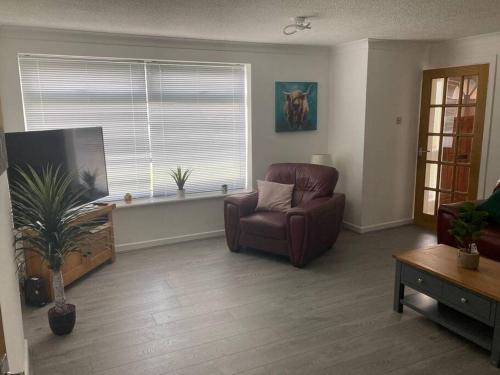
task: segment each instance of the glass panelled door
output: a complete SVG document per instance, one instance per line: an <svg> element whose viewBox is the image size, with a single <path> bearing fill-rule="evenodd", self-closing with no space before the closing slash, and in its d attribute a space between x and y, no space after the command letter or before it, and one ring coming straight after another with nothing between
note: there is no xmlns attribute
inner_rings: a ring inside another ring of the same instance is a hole
<svg viewBox="0 0 500 375"><path fill-rule="evenodd" d="M481 65L429 70L423 72L422 94L415 202L415 222L419 225L434 226L439 205L476 199L477 195L487 85L488 65Z"/></svg>

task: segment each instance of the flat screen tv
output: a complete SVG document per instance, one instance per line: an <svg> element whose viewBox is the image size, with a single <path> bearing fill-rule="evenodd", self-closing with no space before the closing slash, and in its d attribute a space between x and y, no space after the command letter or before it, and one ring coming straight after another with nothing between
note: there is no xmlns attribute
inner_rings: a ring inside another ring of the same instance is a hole
<svg viewBox="0 0 500 375"><path fill-rule="evenodd" d="M49 165L60 167L62 172L73 174L75 188L85 187L87 192L82 198L82 204L91 202L109 195L108 188L102 128L98 127L87 128L6 133L6 142L8 165L8 176L10 183L20 176L16 172L16 167L26 168L30 164L37 172L41 172L43 168Z"/></svg>

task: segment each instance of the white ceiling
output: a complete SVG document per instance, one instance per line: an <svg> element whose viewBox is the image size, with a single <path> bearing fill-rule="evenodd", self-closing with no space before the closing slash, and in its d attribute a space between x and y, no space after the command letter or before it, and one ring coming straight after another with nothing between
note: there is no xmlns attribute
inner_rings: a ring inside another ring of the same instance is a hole
<svg viewBox="0 0 500 375"><path fill-rule="evenodd" d="M366 38L425 40L447 39L500 31L500 0L495 0L0 0L0 24L29 26L131 34L236 41L322 45L331 45ZM283 36L281 28L288 23L291 16L316 14L312 29L292 36Z"/></svg>

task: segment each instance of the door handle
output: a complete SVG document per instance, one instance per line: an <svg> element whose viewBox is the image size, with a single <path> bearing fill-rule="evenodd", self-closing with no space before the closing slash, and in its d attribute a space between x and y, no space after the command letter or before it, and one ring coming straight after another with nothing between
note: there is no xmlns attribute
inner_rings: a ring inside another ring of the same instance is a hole
<svg viewBox="0 0 500 375"><path fill-rule="evenodd" d="M425 155L426 153L430 153L432 151L428 150L425 150L421 147L419 147L418 152L418 156L421 157Z"/></svg>

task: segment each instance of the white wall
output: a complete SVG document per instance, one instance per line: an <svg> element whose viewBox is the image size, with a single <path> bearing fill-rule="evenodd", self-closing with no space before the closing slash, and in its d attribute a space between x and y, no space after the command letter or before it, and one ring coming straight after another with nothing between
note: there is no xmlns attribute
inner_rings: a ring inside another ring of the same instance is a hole
<svg viewBox="0 0 500 375"><path fill-rule="evenodd" d="M363 215L361 224L363 231L412 222L413 208L419 118L419 103L422 71L427 57L428 43L369 40L365 141L363 172L363 198L362 209ZM396 119L399 115L403 122L397 126Z"/></svg>
<svg viewBox="0 0 500 375"><path fill-rule="evenodd" d="M329 152L332 156L334 166L339 170L339 182L336 191L346 193L346 204L344 220L349 227L361 225L362 211L363 162L365 135L365 121L366 99L368 52L368 40L363 40L356 42L342 45L332 49L330 64L330 119L331 125L328 137L328 144Z"/></svg>
<svg viewBox="0 0 500 375"><path fill-rule="evenodd" d="M224 235L223 202L221 198L215 197L210 199L183 201L185 202L171 202L158 205L152 205L136 207L132 206L115 210L113 215L115 236L117 240L117 251L126 251L138 249L150 246L160 245L194 239L205 238Z"/></svg>
<svg viewBox="0 0 500 375"><path fill-rule="evenodd" d="M0 176L0 304L7 352L9 363L10 371L14 373L24 371L25 361L25 348L19 287L14 256L12 225L10 213L10 199L6 172Z"/></svg>
<svg viewBox="0 0 500 375"><path fill-rule="evenodd" d="M34 53L91 56L199 61L234 62L251 64L252 175L254 180L263 177L268 165L274 162L307 162L311 154L326 152L328 148L329 60L329 49L314 47L266 45L246 43L225 43L125 36L79 32L69 32L5 27L0 30L0 96L3 101L5 131L24 131L24 125L17 62L17 53ZM165 239L188 234L212 232L222 229L222 198L218 201L185 203L174 206L163 205L135 208L125 208L116 213L116 237L119 246L142 241L148 235L150 240ZM279 80L288 81L318 81L318 131L289 133L274 133L274 82ZM192 210L200 212L206 209L206 215L189 215ZM177 220L168 215L173 206L176 210Z"/></svg>
<svg viewBox="0 0 500 375"><path fill-rule="evenodd" d="M432 44L430 50L427 68L435 68L490 63L483 141L478 198L489 197L497 181L500 177L500 77L497 73L497 69L500 52L500 33L496 33Z"/></svg>
<svg viewBox="0 0 500 375"><path fill-rule="evenodd" d="M418 123L421 72L427 57L428 44L411 42L382 41L369 39L337 46L332 49L330 65L330 110L331 128L329 134L329 150L340 173L339 191L346 193L347 197L346 211L344 219L348 228L361 232L404 224L412 221ZM396 125L396 116L402 116L402 125Z"/></svg>

